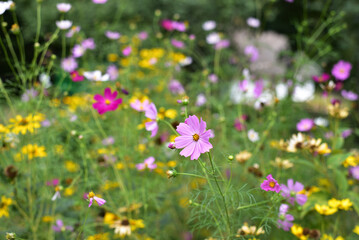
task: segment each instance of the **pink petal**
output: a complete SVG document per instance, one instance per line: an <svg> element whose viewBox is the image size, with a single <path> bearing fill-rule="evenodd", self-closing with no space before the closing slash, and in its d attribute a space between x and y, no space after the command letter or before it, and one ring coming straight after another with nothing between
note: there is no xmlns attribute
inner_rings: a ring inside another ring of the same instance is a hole
<svg viewBox="0 0 359 240"><path fill-rule="evenodd" d="M154 157L150 157L146 159L145 158L144 163L145 163L149 165L155 162L155 158Z"/></svg>
<svg viewBox="0 0 359 240"><path fill-rule="evenodd" d="M151 103L147 109L146 110L145 115L148 119L149 118L153 120L156 120L157 118L157 110L155 105L153 104L155 103Z"/></svg>
<svg viewBox="0 0 359 240"><path fill-rule="evenodd" d="M92 207L91 206L93 202L93 198L90 198L88 207Z"/></svg>
<svg viewBox="0 0 359 240"><path fill-rule="evenodd" d="M106 88L104 91L104 96L106 99L110 99L111 97L111 89L110 88Z"/></svg>
<svg viewBox="0 0 359 240"><path fill-rule="evenodd" d="M180 155L187 157L191 155L192 155L193 152L195 148L196 144L197 143L193 142L192 143L184 148L180 153Z"/></svg>
<svg viewBox="0 0 359 240"><path fill-rule="evenodd" d="M197 132L193 131L193 130L190 126L184 123L181 123L177 126L176 131L181 135L187 135L192 136Z"/></svg>
<svg viewBox="0 0 359 240"><path fill-rule="evenodd" d="M201 117L200 124L199 133L200 135L204 133L206 130L206 122L202 120L202 119Z"/></svg>
<svg viewBox="0 0 359 240"><path fill-rule="evenodd" d="M200 149L200 145L197 141L197 143L195 143L195 147L191 156L191 160L195 160L195 159L197 160L200 156L201 152Z"/></svg>
<svg viewBox="0 0 359 240"><path fill-rule="evenodd" d="M104 102L105 100L103 96L98 94L97 93L94 97L94 101L95 100L99 102Z"/></svg>
<svg viewBox="0 0 359 240"><path fill-rule="evenodd" d="M175 138L175 146L178 150L179 149L183 148L187 146L193 142L193 137L191 136L180 136Z"/></svg>
<svg viewBox="0 0 359 240"><path fill-rule="evenodd" d="M146 165L143 163L138 163L140 164L136 164L136 168L139 170L141 170L145 169Z"/></svg>
<svg viewBox="0 0 359 240"><path fill-rule="evenodd" d="M189 125L193 130L194 132L198 132L200 128L199 122L199 118L198 120L197 116L193 115L194 116L189 116L185 121L185 123Z"/></svg>

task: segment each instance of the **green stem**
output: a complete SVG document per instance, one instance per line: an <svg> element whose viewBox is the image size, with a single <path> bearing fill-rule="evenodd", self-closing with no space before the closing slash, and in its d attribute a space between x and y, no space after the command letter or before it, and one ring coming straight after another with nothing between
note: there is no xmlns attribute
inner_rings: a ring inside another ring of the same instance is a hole
<svg viewBox="0 0 359 240"><path fill-rule="evenodd" d="M77 240L80 239L81 235L81 233L82 233L86 223L89 211L89 206L88 209L87 208L85 219L83 225L82 225L77 238L76 237Z"/></svg>
<svg viewBox="0 0 359 240"><path fill-rule="evenodd" d="M178 136L179 134L178 133L174 128L168 121L160 119L162 120L159 121L166 123L166 125L168 125L171 130L172 130L174 134Z"/></svg>
<svg viewBox="0 0 359 240"><path fill-rule="evenodd" d="M178 175L190 176L195 177L202 178L206 179L206 177L194 174L186 173L175 173Z"/></svg>
<svg viewBox="0 0 359 240"><path fill-rule="evenodd" d="M260 202L259 202L243 206L238 207L237 210L241 210L257 206L263 205L268 203L272 201L270 200L265 200Z"/></svg>

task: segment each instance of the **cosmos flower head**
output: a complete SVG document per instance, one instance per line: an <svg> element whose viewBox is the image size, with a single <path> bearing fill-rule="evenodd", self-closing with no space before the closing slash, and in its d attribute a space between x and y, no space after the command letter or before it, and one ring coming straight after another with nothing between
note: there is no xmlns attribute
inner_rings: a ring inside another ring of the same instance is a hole
<svg viewBox="0 0 359 240"><path fill-rule="evenodd" d="M297 127L296 125L298 131L303 132L307 132L309 131L315 126L314 121L315 120L308 118L304 118L306 119L302 119L297 123Z"/></svg>
<svg viewBox="0 0 359 240"><path fill-rule="evenodd" d="M107 31L106 30L105 36L110 39L112 40L116 40L120 38L121 34L119 32Z"/></svg>
<svg viewBox="0 0 359 240"><path fill-rule="evenodd" d="M343 90L342 89L341 94L343 97L344 98L350 101L357 101L358 99L358 94L357 94L352 91Z"/></svg>
<svg viewBox="0 0 359 240"><path fill-rule="evenodd" d="M104 4L108 1L106 0L92 0L93 3L98 4Z"/></svg>
<svg viewBox="0 0 359 240"><path fill-rule="evenodd" d="M97 202L99 206L101 206L105 204L106 202L107 201L103 199L98 197L93 193L95 192L90 191L92 192L89 192L86 196L86 197L89 201L89 203L88 207L91 207L93 203L93 201Z"/></svg>
<svg viewBox="0 0 359 240"><path fill-rule="evenodd" d="M181 135L175 138L175 147L178 149L184 149L180 153L181 156L187 157L191 156L191 160L197 160L200 156L200 155L204 153L209 152L213 147L209 140L212 137L211 130L206 130L206 122L201 119L200 121L197 116L193 115L187 118L184 123L179 124L175 130Z"/></svg>
<svg viewBox="0 0 359 240"><path fill-rule="evenodd" d="M278 224L278 228L282 228L285 231L289 231L292 226L293 226L293 222L294 218L291 214L287 214L288 210L289 210L289 206L286 204L281 204L279 210L278 218L279 216L279 218L277 222Z"/></svg>
<svg viewBox="0 0 359 240"><path fill-rule="evenodd" d="M13 3L13 1L8 1L6 2L0 2L0 15L4 14L5 11L10 9L10 8Z"/></svg>
<svg viewBox="0 0 359 240"><path fill-rule="evenodd" d="M131 54L132 50L131 46L128 46L122 50L122 54L125 56L129 56Z"/></svg>
<svg viewBox="0 0 359 240"><path fill-rule="evenodd" d="M70 78L71 76L72 81L77 82L82 81L84 80L84 76L80 75L78 71L74 71L70 73Z"/></svg>
<svg viewBox="0 0 359 240"><path fill-rule="evenodd" d="M244 52L245 55L248 56L251 62L255 62L258 58L259 57L259 53L258 49L254 46L253 45L249 45L245 47Z"/></svg>
<svg viewBox="0 0 359 240"><path fill-rule="evenodd" d="M70 11L71 7L72 7L71 4L67 3L60 3L56 5L58 10L59 11L63 13L65 13L69 11Z"/></svg>
<svg viewBox="0 0 359 240"><path fill-rule="evenodd" d="M146 168L150 170L151 171L157 167L157 164L155 164L155 158L151 156L152 157L148 157L150 158L145 159L143 163L136 164L136 168L141 171L141 170L145 170Z"/></svg>
<svg viewBox="0 0 359 240"><path fill-rule="evenodd" d="M215 29L216 27L216 22L212 20L211 20L204 22L202 25L202 29L206 31L210 31Z"/></svg>
<svg viewBox="0 0 359 240"><path fill-rule="evenodd" d="M72 21L68 20L59 20L61 21L56 21L56 24L58 28L62 30L66 30L70 28L72 25Z"/></svg>
<svg viewBox="0 0 359 240"><path fill-rule="evenodd" d="M268 180L264 180L262 184L259 186L265 191L273 191L279 193L281 189L281 188L277 181L273 178L271 174L270 174L265 178Z"/></svg>
<svg viewBox="0 0 359 240"><path fill-rule="evenodd" d="M62 220L56 220L56 225L53 225L52 228L55 232L73 231L74 228L71 226L65 226Z"/></svg>
<svg viewBox="0 0 359 240"><path fill-rule="evenodd" d="M258 28L260 25L261 24L259 19L251 17L247 19L247 22L248 26L252 27L253 28Z"/></svg>
<svg viewBox="0 0 359 240"><path fill-rule="evenodd" d="M101 71L97 70L96 71L92 71L84 72L84 77L88 79L88 80L95 81L99 81L101 82L108 81L110 76L108 75L110 74L106 74L102 75Z"/></svg>
<svg viewBox="0 0 359 240"><path fill-rule="evenodd" d="M352 67L351 63L341 60L338 63L333 66L332 71L332 75L339 81L343 81L349 78Z"/></svg>
<svg viewBox="0 0 359 240"><path fill-rule="evenodd" d="M158 118L158 114L157 109L154 103L152 103L146 108L145 112L145 116L150 119L150 121L145 123L146 130L151 132L151 136L152 138L156 136L158 129L158 124L157 122Z"/></svg>
<svg viewBox="0 0 359 240"><path fill-rule="evenodd" d="M304 188L303 184L299 182L296 182L294 183L293 179L288 179L287 184L287 185L282 184L281 187L281 195L285 198L286 198L289 203L293 205L296 201L299 205L303 205L305 204L307 200L307 196L304 194L299 194Z"/></svg>
<svg viewBox="0 0 359 240"><path fill-rule="evenodd" d="M318 76L312 76L312 78L315 82L320 83L327 82L329 80L331 76L327 73L323 73L322 75Z"/></svg>
<svg viewBox="0 0 359 240"><path fill-rule="evenodd" d="M99 114L103 114L107 112L108 111L115 111L122 102L122 99L120 98L117 99L118 92L116 91L115 91L112 93L110 88L106 88L103 96L99 94L97 94L94 96L94 100L98 101L97 102L93 104L93 108L97 110Z"/></svg>
<svg viewBox="0 0 359 240"><path fill-rule="evenodd" d="M171 43L173 47L174 46L176 48L182 49L185 48L185 45L183 41L180 41L175 39L171 39Z"/></svg>
<svg viewBox="0 0 359 240"><path fill-rule="evenodd" d="M63 70L70 73L70 72L74 72L77 69L78 65L78 64L74 57L70 56L71 57L65 58L63 59L61 63L61 66Z"/></svg>
<svg viewBox="0 0 359 240"><path fill-rule="evenodd" d="M254 129L250 129L248 132L248 139L252 142L256 142L260 139L259 135Z"/></svg>

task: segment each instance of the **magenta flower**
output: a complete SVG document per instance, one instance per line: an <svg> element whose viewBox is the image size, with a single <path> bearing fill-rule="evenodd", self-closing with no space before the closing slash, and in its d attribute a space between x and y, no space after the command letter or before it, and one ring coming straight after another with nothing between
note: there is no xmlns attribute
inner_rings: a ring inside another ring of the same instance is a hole
<svg viewBox="0 0 359 240"><path fill-rule="evenodd" d="M172 21L172 25L173 29L174 29L180 32L185 32L186 30L186 24L184 22Z"/></svg>
<svg viewBox="0 0 359 240"><path fill-rule="evenodd" d="M175 47L181 49L183 49L185 46L184 42L174 39L171 39L171 44Z"/></svg>
<svg viewBox="0 0 359 240"><path fill-rule="evenodd" d="M84 40L81 42L82 47L84 47L86 49L90 49L92 50L96 48L96 45L93 38L89 38Z"/></svg>
<svg viewBox="0 0 359 240"><path fill-rule="evenodd" d="M358 100L358 94L355 93L351 91L343 90L342 89L341 94L345 99L346 99L350 101L354 101Z"/></svg>
<svg viewBox="0 0 359 240"><path fill-rule="evenodd" d="M264 84L263 80L259 80L255 82L254 92L254 96L255 98L259 98L263 91L264 85Z"/></svg>
<svg viewBox="0 0 359 240"><path fill-rule="evenodd" d="M143 170L147 168L151 170L151 171L157 167L157 164L153 163L155 162L155 158L151 156L152 157L150 157L146 159L145 159L143 163L136 164L136 168L139 170Z"/></svg>
<svg viewBox="0 0 359 240"><path fill-rule="evenodd" d="M161 25L165 30L169 31L173 31L174 29L173 25L172 24L172 20L166 19L165 19L161 21Z"/></svg>
<svg viewBox="0 0 359 240"><path fill-rule="evenodd" d="M57 220L56 223L56 225L53 225L52 228L55 232L73 231L73 227L71 226L65 226L62 220Z"/></svg>
<svg viewBox="0 0 359 240"><path fill-rule="evenodd" d="M236 130L241 131L246 129L246 127L244 123L239 119L237 119L239 118L235 119L234 126Z"/></svg>
<svg viewBox="0 0 359 240"><path fill-rule="evenodd" d="M129 46L125 48L122 50L123 55L125 56L129 56L131 54L132 50L131 46Z"/></svg>
<svg viewBox="0 0 359 240"><path fill-rule="evenodd" d="M225 39L221 40L215 44L214 49L219 50L224 48L228 48L230 45L230 41L228 39Z"/></svg>
<svg viewBox="0 0 359 240"><path fill-rule="evenodd" d="M75 59L76 58L70 57L63 59L61 63L61 66L63 70L67 72L71 72L75 71L78 66L78 64Z"/></svg>
<svg viewBox="0 0 359 240"><path fill-rule="evenodd" d="M267 180L264 180L262 184L260 186L263 190L268 191L274 191L278 193L280 192L281 188L277 181L273 178L271 174L266 177Z"/></svg>
<svg viewBox="0 0 359 240"><path fill-rule="evenodd" d="M146 108L145 112L145 116L150 119L152 120L150 121L145 123L145 126L147 131L151 131L151 137L157 136L156 135L158 130L157 115L157 111L156 107L154 103L152 103Z"/></svg>
<svg viewBox="0 0 359 240"><path fill-rule="evenodd" d="M309 118L304 118L306 119L301 119L300 122L297 123L297 130L302 132L306 132L311 130L314 126L315 125L314 120Z"/></svg>
<svg viewBox="0 0 359 240"><path fill-rule="evenodd" d="M180 155L187 157L191 156L191 160L198 159L202 153L209 152L209 150L213 148L212 144L209 142L209 138L211 138L211 130L206 130L206 122L201 119L200 122L197 116L194 115L187 118L184 123L180 123L177 127L177 131L181 136L176 137L175 142L175 147L178 149L184 149L180 153Z"/></svg>
<svg viewBox="0 0 359 240"><path fill-rule="evenodd" d="M106 0L91 0L94 2L92 3L99 4L104 4L108 1Z"/></svg>
<svg viewBox="0 0 359 240"><path fill-rule="evenodd" d="M249 57L251 62L255 62L258 58L259 57L259 53L258 49L254 46L252 45L248 45L250 46L246 46L244 50L244 54Z"/></svg>
<svg viewBox="0 0 359 240"><path fill-rule="evenodd" d="M337 80L342 81L347 80L345 79L349 78L352 65L348 62L341 60L336 64L335 64L332 70L332 74Z"/></svg>
<svg viewBox="0 0 359 240"><path fill-rule="evenodd" d="M74 58L78 58L83 56L85 54L86 50L86 48L85 48L81 45L77 44L73 47L72 51L72 55Z"/></svg>
<svg viewBox="0 0 359 240"><path fill-rule="evenodd" d="M281 186L281 195L285 198L286 198L289 203L293 205L296 201L299 205L303 205L305 204L307 200L307 196L304 194L298 194L298 192L302 191L304 188L303 184L299 183L301 182L296 182L294 183L293 179L288 179L287 184L287 186L283 184Z"/></svg>
<svg viewBox="0 0 359 240"><path fill-rule="evenodd" d="M117 90L112 93L110 88L106 88L104 92L104 96L97 94L94 96L94 100L98 101L97 102L93 104L93 108L97 110L99 114L103 114L108 111L113 111L117 109L120 103L121 104L122 103L122 99L121 98L117 99L116 98L118 94Z"/></svg>
<svg viewBox="0 0 359 240"><path fill-rule="evenodd" d="M70 74L72 81L77 82L82 81L84 80L84 76L80 75L77 71L74 71L70 73Z"/></svg>
<svg viewBox="0 0 359 240"><path fill-rule="evenodd" d="M279 211L279 215L278 216L279 218L277 222L278 224L278 228L281 228L285 231L289 231L292 226L293 226L293 222L294 218L291 214L287 214L288 210L289 210L289 206L286 204L281 204Z"/></svg>
<svg viewBox="0 0 359 240"><path fill-rule="evenodd" d="M92 191L88 193L86 197L88 200L89 198L89 206L87 207L91 207L93 202L94 199L98 204L100 206L101 206L106 203L106 200L102 199L103 198L96 197L96 196Z"/></svg>
<svg viewBox="0 0 359 240"><path fill-rule="evenodd" d="M102 144L106 146L114 144L115 140L113 136L110 136L102 140Z"/></svg>
<svg viewBox="0 0 359 240"><path fill-rule="evenodd" d="M351 129L347 129L343 131L341 135L343 138L346 138L350 136L353 132L353 130Z"/></svg>
<svg viewBox="0 0 359 240"><path fill-rule="evenodd" d="M330 75L327 73L323 73L322 75L318 76L312 76L312 78L315 82L320 83L322 83L328 81L330 79Z"/></svg>

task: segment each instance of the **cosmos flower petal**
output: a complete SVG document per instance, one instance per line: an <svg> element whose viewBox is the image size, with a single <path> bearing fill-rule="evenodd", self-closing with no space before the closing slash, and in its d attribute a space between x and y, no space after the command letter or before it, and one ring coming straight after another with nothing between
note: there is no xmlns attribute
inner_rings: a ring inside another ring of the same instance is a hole
<svg viewBox="0 0 359 240"><path fill-rule="evenodd" d="M196 144L197 143L193 142L192 143L185 147L180 153L180 155L187 157L191 155L193 152L195 148Z"/></svg>
<svg viewBox="0 0 359 240"><path fill-rule="evenodd" d="M176 148L183 148L187 146L193 142L193 137L191 135L188 135L184 136L179 136L175 138L175 144Z"/></svg>
<svg viewBox="0 0 359 240"><path fill-rule="evenodd" d="M95 196L94 199L98 204L100 206L101 206L106 203L106 200L103 199Z"/></svg>
<svg viewBox="0 0 359 240"><path fill-rule="evenodd" d="M93 202L93 198L90 198L88 207L92 207L91 206Z"/></svg>

